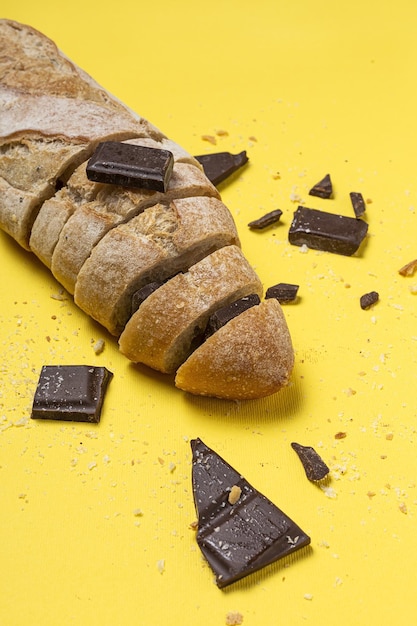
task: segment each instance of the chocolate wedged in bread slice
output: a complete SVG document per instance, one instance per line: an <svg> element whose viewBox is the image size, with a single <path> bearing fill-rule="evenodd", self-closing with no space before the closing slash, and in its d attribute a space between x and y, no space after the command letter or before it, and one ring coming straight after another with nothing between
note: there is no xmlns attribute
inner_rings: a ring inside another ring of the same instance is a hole
<svg viewBox="0 0 417 626"><path fill-rule="evenodd" d="M230 321L218 330L196 349L177 371L175 383L178 388L196 395L212 396L225 399L242 400L262 398L278 391L288 383L294 365L294 355L291 339L281 306L276 300L270 299L252 307Z"/></svg>
<svg viewBox="0 0 417 626"><path fill-rule="evenodd" d="M262 294L262 285L258 277L245 258L240 248L236 246L226 246L212 253L194 265L186 272L177 275L165 283L148 296L129 320L119 340L120 351L134 362L139 362L165 373L174 373L192 351L194 341L203 335L208 320L211 314L219 308L242 297L253 293Z"/></svg>
<svg viewBox="0 0 417 626"><path fill-rule="evenodd" d="M239 239L233 219L227 207L217 198L195 197L172 201L168 206L159 204L147 209L137 216L109 231L94 248L79 272L74 294L75 303L115 335L120 335L130 315L132 294L139 288L151 281L163 281L179 272L184 271L213 251L227 245L239 245Z"/></svg>

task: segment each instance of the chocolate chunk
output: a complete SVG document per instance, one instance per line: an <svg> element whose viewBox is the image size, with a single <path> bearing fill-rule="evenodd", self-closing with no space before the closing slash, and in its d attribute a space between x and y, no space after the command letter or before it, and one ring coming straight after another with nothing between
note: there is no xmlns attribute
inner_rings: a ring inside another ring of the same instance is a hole
<svg viewBox="0 0 417 626"><path fill-rule="evenodd" d="M35 419L44 419L74 421L98 423L100 420L101 410L107 386L113 375L110 371L103 367L77 365L71 366L43 366L40 375L34 398L31 417Z"/></svg>
<svg viewBox="0 0 417 626"><path fill-rule="evenodd" d="M105 183L127 187L141 188L165 192L173 169L174 159L172 153L166 150L117 142L101 142L88 162L86 170L87 176L92 181Z"/></svg>
<svg viewBox="0 0 417 626"><path fill-rule="evenodd" d="M265 299L271 298L275 298L281 303L291 302L296 299L299 286L294 284L284 283L279 283L270 287L266 290Z"/></svg>
<svg viewBox="0 0 417 626"><path fill-rule="evenodd" d="M324 199L332 198L333 189L331 179L328 173L324 178L313 186L309 191L309 195L320 197Z"/></svg>
<svg viewBox="0 0 417 626"><path fill-rule="evenodd" d="M251 307L260 304L260 297L256 294L251 294L231 303L219 309L210 316L205 333L206 338L211 335L227 323L232 319Z"/></svg>
<svg viewBox="0 0 417 626"><path fill-rule="evenodd" d="M152 282L145 285L134 293L131 300L131 313L132 315L138 310L140 306L146 299L148 297L161 286L162 283L158 282Z"/></svg>
<svg viewBox="0 0 417 626"><path fill-rule="evenodd" d="M356 217L358 218L362 216L365 212L366 211L366 207L364 199L361 193L357 192L351 192L350 197L354 212Z"/></svg>
<svg viewBox="0 0 417 626"><path fill-rule="evenodd" d="M320 481L330 472L328 467L313 447L302 445L294 442L290 444L297 454L304 468L307 478L311 481Z"/></svg>
<svg viewBox="0 0 417 626"><path fill-rule="evenodd" d="M376 291L372 291L361 296L360 300L360 304L361 308L365 310L369 308L376 303L379 299L379 295Z"/></svg>
<svg viewBox="0 0 417 626"><path fill-rule="evenodd" d="M204 155L194 156L201 164L208 179L216 186L248 162L246 151L243 151L235 155L228 152L222 152Z"/></svg>
<svg viewBox="0 0 417 626"><path fill-rule="evenodd" d="M310 248L349 256L356 252L368 232L368 224L362 220L299 206L296 212L289 230L289 243L300 246L306 245Z"/></svg>
<svg viewBox="0 0 417 626"><path fill-rule="evenodd" d="M246 481L246 479L199 439L191 441L193 455L192 478L194 501L198 517L197 542L202 552L215 574L218 587L222 588L288 555L310 543L310 538L284 513ZM228 501L232 489L240 494L237 500L231 498L233 505Z"/></svg>
<svg viewBox="0 0 417 626"><path fill-rule="evenodd" d="M265 228L279 221L282 214L281 210L277 209L270 212L253 221L248 224L249 228L254 229L260 230Z"/></svg>

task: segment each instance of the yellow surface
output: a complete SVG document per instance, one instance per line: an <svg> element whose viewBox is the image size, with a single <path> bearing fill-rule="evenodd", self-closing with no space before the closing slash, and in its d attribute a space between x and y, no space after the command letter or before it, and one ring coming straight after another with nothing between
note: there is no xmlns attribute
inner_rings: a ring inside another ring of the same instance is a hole
<svg viewBox="0 0 417 626"><path fill-rule="evenodd" d="M281 281L300 283L299 303L284 307L296 350L296 365L289 388L265 401L238 404L190 397L174 389L171 380L130 364L118 352L115 342L65 297L48 271L1 233L0 319L1 375L0 420L0 616L4 626L51 625L224 625L228 612L240 612L244 626L271 624L414 624L415 617L417 529L416 448L416 406L417 296L412 293L417 277L403 278L397 270L417 256L417 169L416 162L417 112L415 27L417 4L411 0L388 3L367 0L339 3L326 0L282 1L213 0L207 3L178 1L101 3L2 0L2 16L29 23L52 37L67 54L113 93L195 155L221 150L248 151L250 165L220 190L236 220L246 256L256 268L265 286ZM220 592L194 541L189 439L197 436L213 447L312 536L312 547ZM32 396L42 364L83 363L104 365L114 372L99 426L30 421ZM361 191L368 202L369 239L359 255L351 258L297 249L286 241L297 194L307 206L352 215L348 192ZM290 441L314 446L332 468L327 492L307 481ZM281 224L263 233L250 232L247 222L277 207L284 211ZM336 198L327 201L308 196L308 189L328 172L333 178ZM380 301L372 310L361 311L359 297L371 289L380 292ZM91 345L99 338L105 338L105 351L97 357ZM216 146L203 140L203 134L216 137Z"/></svg>

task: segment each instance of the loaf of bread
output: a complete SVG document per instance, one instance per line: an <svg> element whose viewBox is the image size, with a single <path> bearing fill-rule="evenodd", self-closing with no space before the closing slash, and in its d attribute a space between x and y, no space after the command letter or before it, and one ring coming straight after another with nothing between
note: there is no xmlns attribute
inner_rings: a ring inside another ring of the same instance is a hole
<svg viewBox="0 0 417 626"><path fill-rule="evenodd" d="M237 400L258 398L275 393L288 382L295 361L290 336L280 304L275 300L260 301L263 291L261 281L243 254L233 217L197 159L106 91L65 56L48 37L28 26L6 19L0 20L0 227L25 248L34 252L73 297L77 305L119 339L120 351L132 361L175 376L175 386L190 393ZM121 185L118 181L95 182L88 175L87 164L99 146L108 141L170 155L173 165L167 185L161 190ZM255 294L260 303L242 312L209 335L207 327L215 312Z"/></svg>

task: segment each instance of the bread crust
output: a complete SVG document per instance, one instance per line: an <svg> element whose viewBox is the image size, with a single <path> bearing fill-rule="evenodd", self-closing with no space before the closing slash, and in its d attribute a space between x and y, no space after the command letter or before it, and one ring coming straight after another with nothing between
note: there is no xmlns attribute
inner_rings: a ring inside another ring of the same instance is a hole
<svg viewBox="0 0 417 626"><path fill-rule="evenodd" d="M281 306L275 299L268 299L242 313L213 334L196 350L191 355L177 371L175 383L178 388L193 394L237 400L257 399L273 394L288 383L294 363L294 355L291 339Z"/></svg>
<svg viewBox="0 0 417 626"><path fill-rule="evenodd" d="M122 353L134 362L139 362L165 373L174 373L192 352L194 340L204 332L209 316L221 307L249 294L262 295L262 283L237 246L228 246L217 250L194 265L185 273L178 274L159 288L147 298L129 320L119 340L119 346Z"/></svg>

